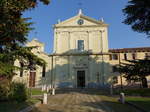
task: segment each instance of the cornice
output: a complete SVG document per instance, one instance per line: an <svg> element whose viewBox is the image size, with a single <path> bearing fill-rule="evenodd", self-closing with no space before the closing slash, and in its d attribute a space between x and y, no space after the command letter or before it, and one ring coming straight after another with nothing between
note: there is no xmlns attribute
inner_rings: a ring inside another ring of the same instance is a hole
<svg viewBox="0 0 150 112"><path fill-rule="evenodd" d="M89 25L77 26L58 26L54 25L53 28L83 28L88 27L86 28L99 27L108 27L110 25L106 24L101 24L103 25Z"/></svg>

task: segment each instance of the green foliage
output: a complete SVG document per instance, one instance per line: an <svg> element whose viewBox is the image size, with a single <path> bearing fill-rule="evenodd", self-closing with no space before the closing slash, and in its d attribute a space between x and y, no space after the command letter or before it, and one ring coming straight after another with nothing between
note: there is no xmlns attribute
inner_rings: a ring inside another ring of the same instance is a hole
<svg viewBox="0 0 150 112"><path fill-rule="evenodd" d="M33 105L41 100L38 99L29 99L24 102L19 102L19 103L14 101L0 102L0 112L19 112L21 110Z"/></svg>
<svg viewBox="0 0 150 112"><path fill-rule="evenodd" d="M31 18L24 18L22 17L22 13L27 10L29 10L34 8L37 6L38 2L43 2L44 4L48 4L49 2L49 0L1 0L0 3L0 76L5 76L10 78L10 80L15 75L13 71L16 70L17 67L13 66L14 65L14 61L17 59L20 61L25 60L28 62L28 66L32 66L30 65L34 63L34 65L36 64L41 65L45 64L44 60L41 59L36 56L32 53L31 52L31 48L24 47L25 42L26 44L28 34L29 32L32 28L31 27L32 23L27 21Z"/></svg>
<svg viewBox="0 0 150 112"><path fill-rule="evenodd" d="M129 102L130 102L139 107L142 108L143 112L149 112L150 108L150 97L137 97L131 96L133 97L129 96L131 97L126 97L126 101Z"/></svg>
<svg viewBox="0 0 150 112"><path fill-rule="evenodd" d="M115 66L118 68L116 70L120 73L126 74L124 76L127 80L142 81L142 83L143 87L147 87L147 83L146 76L149 76L150 74L150 60L146 58L147 59L141 60L134 60L130 61L128 60L129 63L123 63L120 65Z"/></svg>
<svg viewBox="0 0 150 112"><path fill-rule="evenodd" d="M26 89L25 84L21 83L12 83L11 86L10 96L9 96L11 100L12 100L19 102L23 102L27 100L27 87Z"/></svg>
<svg viewBox="0 0 150 112"><path fill-rule="evenodd" d="M9 100L8 99L10 92L10 87L9 80L7 80L6 78L2 80L0 80L0 101L3 100L1 101L5 100Z"/></svg>
<svg viewBox="0 0 150 112"><path fill-rule="evenodd" d="M30 69L37 64L41 66L46 65L45 61L39 58L31 52L32 48L30 47L25 47L24 45L27 41L28 32L34 28L31 28L32 23L27 21L32 18L23 18L22 15L25 11L30 10L36 7L39 2L42 2L47 5L49 2L49 0L0 0L0 97L1 95L0 100L8 100L11 96L11 98L16 100L17 101L24 101L26 98L26 92L24 85L16 83L12 83L12 79L15 74L15 70L20 68L14 66L14 62L18 59L21 63L25 63L26 61L26 68Z"/></svg>
<svg viewBox="0 0 150 112"><path fill-rule="evenodd" d="M5 76L10 79L16 74L11 72L19 67L16 67L12 65L5 63L0 62L0 71L1 75L0 76Z"/></svg>
<svg viewBox="0 0 150 112"><path fill-rule="evenodd" d="M150 96L150 89L148 88L140 88L138 89L126 89L119 91L121 90L116 90L115 92L116 94L120 94L120 92L124 92L126 94L124 95L133 96L146 96L144 97L149 96Z"/></svg>
<svg viewBox="0 0 150 112"><path fill-rule="evenodd" d="M21 83L12 82L14 83L12 83L6 78L4 79L0 82L0 94L1 98L0 96L0 101L7 101L9 100L18 102L22 102L26 100L27 98L27 87L26 89L25 84Z"/></svg>
<svg viewBox="0 0 150 112"><path fill-rule="evenodd" d="M31 90L31 94L34 95L41 95L47 91L41 91L41 89L32 88Z"/></svg>
<svg viewBox="0 0 150 112"><path fill-rule="evenodd" d="M143 77L145 77L149 75L150 75L150 60L146 59L142 60L131 60L133 61L128 60L129 63L128 64L126 63L122 63L121 65L117 65L117 71L121 73L125 73L126 75L124 76L128 79L126 80L137 80Z"/></svg>
<svg viewBox="0 0 150 112"><path fill-rule="evenodd" d="M150 36L150 0L129 0L128 3L128 5L123 9L124 15L125 13L126 19L124 21L125 24L130 25L131 25L133 30L138 32L145 33L149 36Z"/></svg>

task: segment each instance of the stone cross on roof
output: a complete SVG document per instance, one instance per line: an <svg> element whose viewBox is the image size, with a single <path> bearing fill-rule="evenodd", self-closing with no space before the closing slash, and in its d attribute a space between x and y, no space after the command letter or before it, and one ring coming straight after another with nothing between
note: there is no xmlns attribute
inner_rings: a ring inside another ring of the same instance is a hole
<svg viewBox="0 0 150 112"><path fill-rule="evenodd" d="M77 14L82 15L83 14L82 11L82 9L79 9L79 13Z"/></svg>

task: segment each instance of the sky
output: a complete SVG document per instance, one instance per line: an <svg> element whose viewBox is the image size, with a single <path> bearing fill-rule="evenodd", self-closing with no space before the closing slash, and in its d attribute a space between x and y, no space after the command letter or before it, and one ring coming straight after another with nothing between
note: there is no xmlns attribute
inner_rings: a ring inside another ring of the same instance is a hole
<svg viewBox="0 0 150 112"><path fill-rule="evenodd" d="M53 25L56 24L59 19L63 21L77 15L80 8L82 8L83 12L83 14L92 18L99 20L102 18L104 19L105 23L109 24L109 32L108 34L109 48L121 48L142 47L149 47L150 41L145 34L137 33L139 32L134 32L131 28L131 26L123 24L122 21L126 18L123 14L122 10L127 4L127 0L51 0L51 2L48 6L38 2L38 6L34 9L29 11L27 11L22 15L25 17L30 17L32 18L31 22L35 23L31 26L35 28L35 29L30 32L28 38L30 42L33 38L37 39L41 42L45 44L45 52L48 53L52 53L53 49L53 42L54 36L53 29ZM82 2L82 6L78 4Z"/></svg>

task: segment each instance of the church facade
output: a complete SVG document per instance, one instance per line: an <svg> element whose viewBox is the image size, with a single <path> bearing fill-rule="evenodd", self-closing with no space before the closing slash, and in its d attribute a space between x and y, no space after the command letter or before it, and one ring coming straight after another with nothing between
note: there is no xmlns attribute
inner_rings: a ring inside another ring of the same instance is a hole
<svg viewBox="0 0 150 112"><path fill-rule="evenodd" d="M78 15L65 21L59 23L54 26L54 54L51 55L51 59L52 57L54 61L53 69L54 79L55 84L59 87L63 86L65 87L67 86L72 87L94 87L107 84L106 83L107 78L110 74L110 69L108 61L109 56L108 55L108 42L107 31L108 25L106 24L102 21L98 21L83 15L81 11L80 11Z"/></svg>
<svg viewBox="0 0 150 112"><path fill-rule="evenodd" d="M58 23L54 25L54 44L53 53L49 55L44 52L44 44L43 44L35 39L27 43L27 46L38 46L37 48L33 49L33 53L45 60L47 63L46 67L39 67L38 65L36 71L24 71L24 75L20 78L19 71L17 76L15 76L14 80L18 80L25 83L30 86L34 86L38 87L44 85L56 87L71 88L91 88L106 87L110 85L112 77L117 76L117 80L121 78L118 77L119 74L113 72L113 66L121 62L117 60L124 60L117 57L120 56L120 53L124 54L125 52L115 51L114 49L110 50L108 46L108 25L102 20L96 20L91 18L84 15L81 10L77 15L67 20ZM150 53L150 48L146 48L148 49L143 52L141 49L141 53ZM141 55L144 59L144 54ZM15 63L19 66L18 62ZM121 81L117 84L122 83ZM132 51L128 53L133 53ZM136 51L133 52L136 53Z"/></svg>

